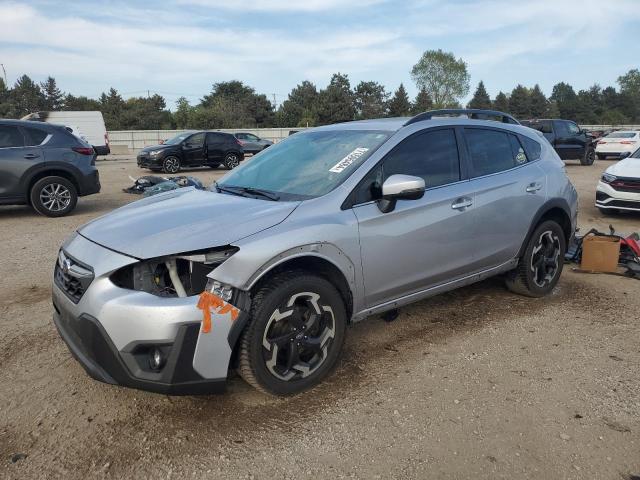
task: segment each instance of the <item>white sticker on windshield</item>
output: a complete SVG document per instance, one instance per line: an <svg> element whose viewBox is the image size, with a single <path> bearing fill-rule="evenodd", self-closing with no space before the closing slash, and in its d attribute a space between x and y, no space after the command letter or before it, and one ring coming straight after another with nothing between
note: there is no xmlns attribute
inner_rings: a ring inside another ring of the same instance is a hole
<svg viewBox="0 0 640 480"><path fill-rule="evenodd" d="M348 167L355 161L365 153L369 150L369 148L359 147L354 150L346 156L330 169L329 171L333 173L340 173Z"/></svg>

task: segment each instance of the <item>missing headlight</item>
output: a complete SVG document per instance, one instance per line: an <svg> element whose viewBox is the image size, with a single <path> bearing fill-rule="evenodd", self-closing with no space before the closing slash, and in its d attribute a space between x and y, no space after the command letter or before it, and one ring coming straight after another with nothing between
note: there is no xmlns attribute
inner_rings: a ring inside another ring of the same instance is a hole
<svg viewBox="0 0 640 480"><path fill-rule="evenodd" d="M163 257L142 261L120 269L111 275L111 281L116 285L122 288L147 292L157 296L166 297L190 296L197 295L204 291L208 280L207 275L214 269L225 261L239 249L233 247L228 247L221 249L186 253L168 257ZM172 281L172 273L169 268L173 268L174 261L175 267L174 279L178 282ZM182 288L185 294L179 294Z"/></svg>

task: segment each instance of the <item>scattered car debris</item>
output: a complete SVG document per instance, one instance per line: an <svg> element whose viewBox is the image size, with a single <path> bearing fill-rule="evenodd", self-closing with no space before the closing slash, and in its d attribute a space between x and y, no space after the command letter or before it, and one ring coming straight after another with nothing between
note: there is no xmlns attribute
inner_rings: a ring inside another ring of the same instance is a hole
<svg viewBox="0 0 640 480"><path fill-rule="evenodd" d="M16 453L11 456L11 462L13 463L17 463L17 462L26 458L27 458L27 454L23 453Z"/></svg>
<svg viewBox="0 0 640 480"><path fill-rule="evenodd" d="M129 177L134 183L131 187L123 189L124 193L138 194L146 196L150 196L167 191L173 190L184 187L194 187L198 189L205 189L205 187L199 179L189 176L163 177L150 175L137 178Z"/></svg>
<svg viewBox="0 0 640 480"><path fill-rule="evenodd" d="M626 237L616 234L614 227L610 225L608 234L600 232L596 229L591 229L583 236L575 235L572 242L568 247L565 256L565 260L569 262L577 263L581 265L581 271L588 272L597 272L617 274L617 268L613 269L606 265L605 257L615 250L617 257L617 262L616 267L621 266L625 268L625 276L640 279L640 235L636 232L626 236ZM608 243L616 243L615 249L608 246L599 249L596 256L597 260L585 262L585 245L594 245L599 242L592 242L592 238L606 240L599 245L605 245Z"/></svg>

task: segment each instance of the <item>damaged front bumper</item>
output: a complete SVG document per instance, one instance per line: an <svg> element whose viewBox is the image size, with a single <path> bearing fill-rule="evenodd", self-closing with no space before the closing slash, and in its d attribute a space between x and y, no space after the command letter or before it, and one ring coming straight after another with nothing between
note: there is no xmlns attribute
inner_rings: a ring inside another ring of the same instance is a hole
<svg viewBox="0 0 640 480"><path fill-rule="evenodd" d="M52 298L54 307L53 320L60 334L72 353L91 377L102 382L168 394L199 394L219 392L224 389L233 348L247 319L246 314L234 307L232 315L226 308L210 311L211 324L208 333L203 332L203 311L198 308L198 296L184 297L159 297L149 293L121 288L115 285L109 277L114 271L139 260L106 249L77 234L64 245L56 267Z"/></svg>

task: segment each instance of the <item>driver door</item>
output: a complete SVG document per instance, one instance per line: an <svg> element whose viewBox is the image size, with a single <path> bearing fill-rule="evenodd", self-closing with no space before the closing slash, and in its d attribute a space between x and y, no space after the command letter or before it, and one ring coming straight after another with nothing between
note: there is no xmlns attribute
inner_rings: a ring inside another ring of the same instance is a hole
<svg viewBox="0 0 640 480"><path fill-rule="evenodd" d="M359 224L362 266L366 306L372 307L464 276L469 273L473 252L473 207L474 195L461 163L458 147L460 137L453 128L439 128L419 132L405 139L374 168L354 192L356 204L353 208ZM419 176L425 179L426 189L424 196L418 200L399 200L394 210L388 213L381 213L376 201L383 181L394 173Z"/></svg>
<svg viewBox="0 0 640 480"><path fill-rule="evenodd" d="M205 150L204 148L205 132L201 132L190 136L183 142L182 149L184 160L184 164L190 166L198 166L204 163Z"/></svg>

